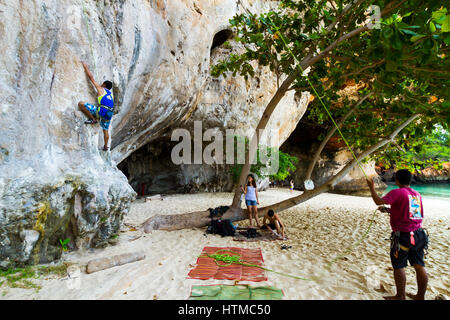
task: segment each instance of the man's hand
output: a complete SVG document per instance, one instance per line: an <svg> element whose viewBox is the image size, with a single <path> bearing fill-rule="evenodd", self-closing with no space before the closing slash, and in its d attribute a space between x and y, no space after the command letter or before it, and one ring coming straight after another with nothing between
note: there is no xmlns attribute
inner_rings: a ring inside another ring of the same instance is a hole
<svg viewBox="0 0 450 320"><path fill-rule="evenodd" d="M387 203L382 199L382 198L377 195L374 184L373 178L367 178L366 181L370 190L372 198L374 201L376 205L383 205Z"/></svg>
<svg viewBox="0 0 450 320"><path fill-rule="evenodd" d="M380 212L388 213L390 214L389 208L384 206L379 206L378 209Z"/></svg>
<svg viewBox="0 0 450 320"><path fill-rule="evenodd" d="M83 66L87 75L87 76L95 87L98 93L98 95L101 95L103 92L103 88L102 90L101 85L96 82L93 75L89 69L87 65L84 61L81 61L81 63Z"/></svg>

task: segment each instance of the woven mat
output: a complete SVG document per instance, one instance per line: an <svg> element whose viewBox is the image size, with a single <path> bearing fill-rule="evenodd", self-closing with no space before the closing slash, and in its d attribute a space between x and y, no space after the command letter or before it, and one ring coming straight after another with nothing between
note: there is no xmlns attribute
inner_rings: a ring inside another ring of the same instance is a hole
<svg viewBox="0 0 450 320"><path fill-rule="evenodd" d="M206 286L193 286L188 300L282 300L284 295L282 290L274 287L268 286L231 285L208 285Z"/></svg>
<svg viewBox="0 0 450 320"><path fill-rule="evenodd" d="M255 282L266 281L267 279L265 272L263 269L256 267L249 267L234 263L228 266L218 266L213 258L204 257L205 254L213 254L220 250L228 250L230 255L240 254L242 262L263 266L264 262L260 248L255 249L251 249L231 247L205 247L197 261L197 265L188 273L188 278L205 280L209 279L226 280L253 281ZM221 251L220 254L228 253L226 251Z"/></svg>

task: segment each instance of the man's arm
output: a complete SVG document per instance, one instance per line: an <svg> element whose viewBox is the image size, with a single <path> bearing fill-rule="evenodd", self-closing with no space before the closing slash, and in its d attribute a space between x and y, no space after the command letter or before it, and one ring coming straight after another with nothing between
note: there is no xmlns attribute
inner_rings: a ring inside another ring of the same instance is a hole
<svg viewBox="0 0 450 320"><path fill-rule="evenodd" d="M284 225L281 219L278 215L279 214L275 214L276 219L279 223L280 224L280 228L284 231Z"/></svg>
<svg viewBox="0 0 450 320"><path fill-rule="evenodd" d="M95 87L99 95L102 94L103 94L103 89L95 80L92 73L91 72L88 67L86 63L84 62L82 62L82 64L87 75L90 80Z"/></svg>
<svg viewBox="0 0 450 320"><path fill-rule="evenodd" d="M284 239L285 238L285 234L284 225L279 216L277 215L279 214L275 214L275 216L274 216L277 228L277 231L280 233L279 236Z"/></svg>
<svg viewBox="0 0 450 320"><path fill-rule="evenodd" d="M370 190L372 198L374 201L376 205L381 205L388 204L380 197L379 197L375 190L374 182L373 179L368 179L366 180Z"/></svg>

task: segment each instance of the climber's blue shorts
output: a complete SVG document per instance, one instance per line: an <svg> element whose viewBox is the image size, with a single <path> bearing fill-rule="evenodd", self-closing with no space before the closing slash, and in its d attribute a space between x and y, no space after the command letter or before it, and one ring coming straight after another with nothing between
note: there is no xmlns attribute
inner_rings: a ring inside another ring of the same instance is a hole
<svg viewBox="0 0 450 320"><path fill-rule="evenodd" d="M88 103L86 103L85 106L94 117L100 120L100 125L102 129L107 131L109 130L110 122L111 122L110 120L108 121L99 116L97 112L98 107Z"/></svg>

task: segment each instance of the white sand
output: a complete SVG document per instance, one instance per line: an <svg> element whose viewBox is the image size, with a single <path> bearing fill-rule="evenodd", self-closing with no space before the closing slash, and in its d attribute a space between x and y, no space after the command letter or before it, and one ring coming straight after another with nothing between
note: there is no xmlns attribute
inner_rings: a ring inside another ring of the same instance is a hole
<svg viewBox="0 0 450 320"><path fill-rule="evenodd" d="M141 250L145 251L147 259L91 274L82 273L78 276L72 272L72 278L51 277L33 281L43 286L41 290L36 290L0 287L0 299L185 299L189 297L192 285L218 284L232 284L232 281L186 279L187 275L194 265L204 246L231 246L253 248L261 247L266 267L315 280L307 282L267 272L268 281L251 284L272 285L284 290L285 299L382 299L382 295L395 295L395 289L389 257L389 244L390 228L387 214L378 213L373 227L365 241L343 260L337 261L330 272L325 269L326 265L355 241L359 240L370 223L371 214L376 207L370 198L327 194L323 194L280 214L287 227L288 241L262 242L249 243L233 241L231 237L222 237L215 235L204 235L205 228L168 232L159 230L147 235L140 231L129 231L130 227L124 226L117 245L95 250L82 250L64 255L64 259L82 266L92 259ZM427 299L434 299L438 294L450 299L449 239L450 221L450 200L424 198L425 217L424 226L430 234L429 254L425 261L429 275ZM181 213L201 210L231 203L231 193L205 194L167 196L163 201L158 200L145 203L141 200L134 202L131 212L124 220L125 224L138 225L153 215ZM261 205L268 205L300 193L292 193L287 189L272 189L260 194ZM413 268L407 267L407 292L415 292L416 286ZM281 243L293 246L288 250L280 250ZM243 227L249 220L238 223Z"/></svg>

